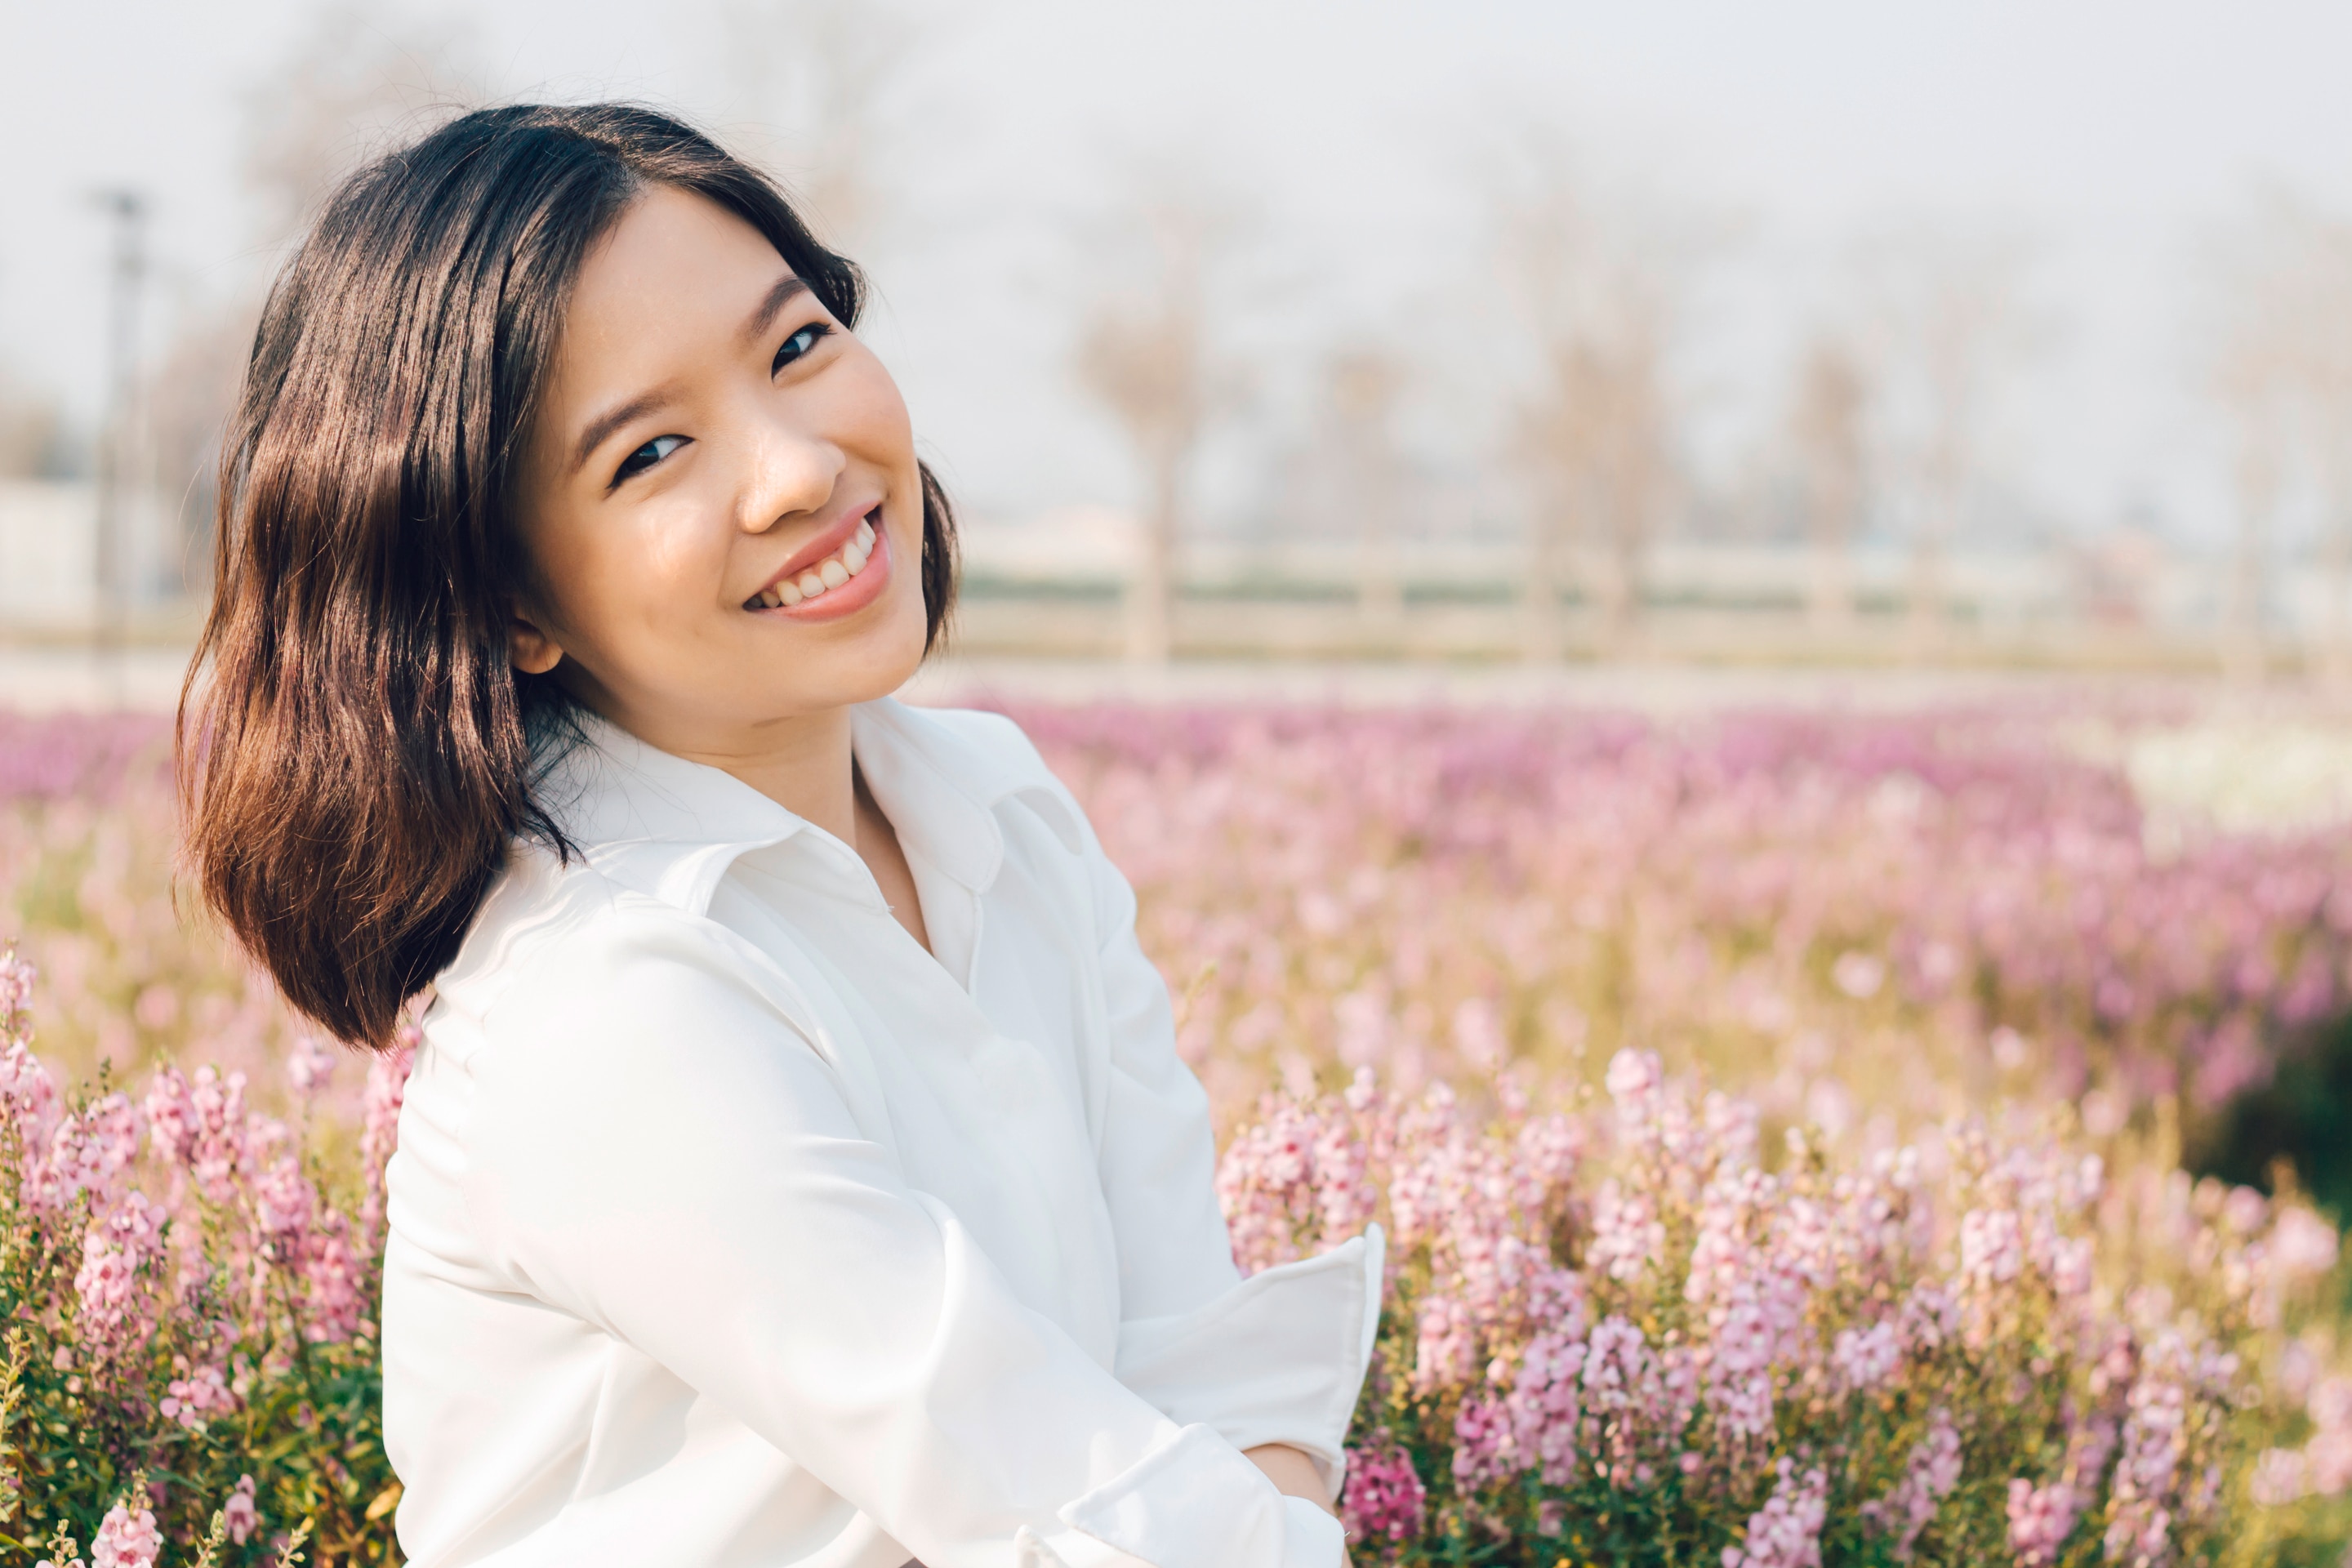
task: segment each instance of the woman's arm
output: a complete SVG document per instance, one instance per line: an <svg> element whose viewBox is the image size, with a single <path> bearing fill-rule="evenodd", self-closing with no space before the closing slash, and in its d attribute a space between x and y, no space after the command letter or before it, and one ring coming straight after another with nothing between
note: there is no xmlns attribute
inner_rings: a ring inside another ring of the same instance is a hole
<svg viewBox="0 0 2352 1568"><path fill-rule="evenodd" d="M1284 1444L1266 1444L1245 1450L1244 1456L1259 1468L1284 1496L1303 1500L1336 1517L1321 1474L1309 1456L1298 1448ZM1352 1559L1343 1552L1342 1568L1349 1568Z"/></svg>
<svg viewBox="0 0 2352 1568"><path fill-rule="evenodd" d="M1311 1458L1303 1450L1286 1444L1265 1444L1247 1449L1244 1455L1261 1469L1283 1494L1309 1501L1328 1514L1334 1511L1324 1483Z"/></svg>
<svg viewBox="0 0 2352 1568"><path fill-rule="evenodd" d="M1328 1508L1339 1484L1345 1441L1379 1318L1382 1250L1377 1234L1318 1259L1241 1279L1214 1190L1214 1148L1207 1098L1177 1053L1167 985L1137 942L1134 893L1097 846L1088 845L1111 1057L1099 1163L1120 1251L1123 1331L1118 1369L1123 1380L1178 1419L1208 1422L1249 1454L1285 1492Z"/></svg>
<svg viewBox="0 0 2352 1568"><path fill-rule="evenodd" d="M1177 1424L1119 1384L1053 1323L1022 1305L947 1205L906 1185L889 1152L862 1133L826 1062L791 1028L784 1007L697 922L646 913L572 936L525 973L486 1018L467 1145L468 1196L494 1250L521 1289L630 1344L733 1414L923 1561L944 1567L1001 1560L1023 1539L1076 1568L1328 1568L1342 1553L1336 1525L1303 1502L1286 1500L1232 1444L1205 1426Z"/></svg>

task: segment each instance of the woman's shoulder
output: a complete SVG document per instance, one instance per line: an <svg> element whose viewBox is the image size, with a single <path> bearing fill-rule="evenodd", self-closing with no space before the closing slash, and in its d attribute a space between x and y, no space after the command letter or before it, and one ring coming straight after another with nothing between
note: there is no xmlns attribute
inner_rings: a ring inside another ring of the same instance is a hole
<svg viewBox="0 0 2352 1568"><path fill-rule="evenodd" d="M912 706L894 701L878 706L880 716L919 746L941 768L993 809L1012 803L1029 808L1071 852L1084 854L1092 847L1092 834L1082 808L1063 781L1055 774L1028 733L1010 716L990 710Z"/></svg>
<svg viewBox="0 0 2352 1568"><path fill-rule="evenodd" d="M1027 781L1042 786L1058 784L1032 739L1013 718L1000 711L980 709L916 706L892 700L884 710L898 725L918 735L929 730L932 741L973 750L1000 770L1007 782Z"/></svg>
<svg viewBox="0 0 2352 1568"><path fill-rule="evenodd" d="M710 971L713 982L722 984L731 965L730 945L710 940L716 929L709 921L630 884L576 850L562 852L536 839L516 840L452 963L436 978L434 988L442 1005L475 1020L487 1020L518 992L580 991L620 996L625 980L650 967Z"/></svg>

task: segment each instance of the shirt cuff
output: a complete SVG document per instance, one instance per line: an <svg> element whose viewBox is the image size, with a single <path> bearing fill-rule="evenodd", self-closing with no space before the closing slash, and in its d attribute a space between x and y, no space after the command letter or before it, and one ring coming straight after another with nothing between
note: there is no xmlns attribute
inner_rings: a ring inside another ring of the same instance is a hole
<svg viewBox="0 0 2352 1568"><path fill-rule="evenodd" d="M1337 1520L1310 1501L1280 1494L1262 1471L1207 1426L1192 1424L1120 1475L1058 1510L1065 1529L1042 1536L1024 1529L1016 1539L1017 1559L1025 1568L1336 1568L1344 1556L1344 1531Z"/></svg>
<svg viewBox="0 0 2352 1568"><path fill-rule="evenodd" d="M1378 1331L1384 1266L1384 1235L1373 1225L1363 1234L1317 1258L1263 1270L1192 1312L1129 1321L1120 1327L1114 1371L1121 1383L1177 1423L1211 1426L1237 1450L1282 1442L1307 1453L1335 1499L1344 1478L1345 1442Z"/></svg>

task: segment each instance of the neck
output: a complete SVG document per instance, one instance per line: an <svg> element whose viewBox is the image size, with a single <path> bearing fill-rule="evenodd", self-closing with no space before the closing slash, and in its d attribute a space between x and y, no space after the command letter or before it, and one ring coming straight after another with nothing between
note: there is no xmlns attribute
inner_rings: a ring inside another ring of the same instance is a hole
<svg viewBox="0 0 2352 1568"><path fill-rule="evenodd" d="M681 732L677 726L633 722L636 716L610 719L646 742L672 754L726 772L854 848L857 845L851 710L847 705L752 726L722 735Z"/></svg>
<svg viewBox="0 0 2352 1568"><path fill-rule="evenodd" d="M680 749L677 754L723 770L852 847L857 846L850 710L846 706L769 725L722 750Z"/></svg>

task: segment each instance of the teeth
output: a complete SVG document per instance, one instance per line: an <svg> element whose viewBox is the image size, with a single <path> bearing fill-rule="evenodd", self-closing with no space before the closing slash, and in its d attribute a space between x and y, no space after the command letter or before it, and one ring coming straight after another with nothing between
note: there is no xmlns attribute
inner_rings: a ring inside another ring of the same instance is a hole
<svg viewBox="0 0 2352 1568"><path fill-rule="evenodd" d="M857 531L831 557L795 578L783 581L748 600L746 608L789 607L814 598L860 574L870 560L876 543L876 531L870 521L861 520Z"/></svg>

